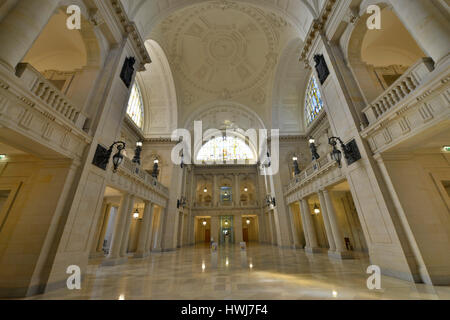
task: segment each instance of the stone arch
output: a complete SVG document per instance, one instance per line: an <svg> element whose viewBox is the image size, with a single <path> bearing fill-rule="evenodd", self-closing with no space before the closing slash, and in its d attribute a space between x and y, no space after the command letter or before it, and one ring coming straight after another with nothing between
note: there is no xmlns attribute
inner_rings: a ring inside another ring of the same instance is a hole
<svg viewBox="0 0 450 320"><path fill-rule="evenodd" d="M149 1L143 0L133 6L126 4L130 1L122 0L126 5L129 11L129 15L135 22L144 37L148 37L154 26L175 12L186 8L193 5L199 4L206 1L200 0L177 0L171 1L170 5L158 3L162 0ZM289 22L296 27L301 38L304 39L308 31L309 22L318 17L319 6L307 0L290 0L286 3L277 5L257 0L243 0L245 3L269 10L287 18ZM233 5L231 1L224 1L218 0L217 3L225 8L228 6Z"/></svg>
<svg viewBox="0 0 450 320"><path fill-rule="evenodd" d="M309 72L300 61L299 58L303 41L299 38L295 38L289 43L282 54L278 66L275 77L272 99L272 128L280 128L280 134L302 134L306 130L303 111L304 101L304 94L308 77L304 76Z"/></svg>
<svg viewBox="0 0 450 320"><path fill-rule="evenodd" d="M163 137L169 137L173 130L177 129L177 98L174 80L170 66L166 56L163 50L157 42L153 40L147 40L145 43L147 49L152 60L151 64L146 65L146 70L137 74L136 79L140 87L144 105L144 118L143 133L146 138Z"/></svg>
<svg viewBox="0 0 450 320"><path fill-rule="evenodd" d="M378 0L366 0L361 4L359 12L360 16L353 26L349 36L345 44L344 51L348 60L351 69L360 87L367 104L375 99L389 86L391 82L390 78L394 79L402 74L413 64L421 58L426 56L422 50L398 17L389 0L382 1ZM382 30L369 30L367 27L367 21L370 16L367 12L367 8L371 5L379 5L382 15ZM398 34L395 43L384 37L376 36L375 31L378 35L387 34ZM371 52L377 52L377 54L370 54L370 48L377 48ZM383 23L389 26L383 28ZM393 77L388 77L391 72Z"/></svg>

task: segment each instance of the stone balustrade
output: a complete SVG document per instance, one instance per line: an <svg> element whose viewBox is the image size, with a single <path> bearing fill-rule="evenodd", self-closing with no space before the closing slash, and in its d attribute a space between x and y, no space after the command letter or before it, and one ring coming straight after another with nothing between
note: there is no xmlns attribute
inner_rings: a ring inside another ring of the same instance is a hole
<svg viewBox="0 0 450 320"><path fill-rule="evenodd" d="M293 189L318 175L323 171L336 164L335 160L334 162L328 155L320 158L319 160L312 163L299 174L293 178L290 182L285 188L285 194L289 193Z"/></svg>
<svg viewBox="0 0 450 320"><path fill-rule="evenodd" d="M77 106L55 86L50 81L46 79L35 69L29 63L19 63L16 74L25 84L32 94L36 97L47 107L52 110L52 114L56 113L75 125L78 129L83 129L87 117L81 112L79 107Z"/></svg>
<svg viewBox="0 0 450 320"><path fill-rule="evenodd" d="M433 70L433 61L429 58L422 58L417 63L412 66L384 92L368 106L363 111L369 121L369 125L372 125L401 103L404 99L411 95L415 90L421 86L425 79Z"/></svg>
<svg viewBox="0 0 450 320"><path fill-rule="evenodd" d="M128 175L137 177L140 180L149 188L153 190L167 198L169 198L169 189L156 180L156 179L145 171L141 169L137 163L133 163L132 160L125 156L123 161L119 168L119 170L125 171Z"/></svg>

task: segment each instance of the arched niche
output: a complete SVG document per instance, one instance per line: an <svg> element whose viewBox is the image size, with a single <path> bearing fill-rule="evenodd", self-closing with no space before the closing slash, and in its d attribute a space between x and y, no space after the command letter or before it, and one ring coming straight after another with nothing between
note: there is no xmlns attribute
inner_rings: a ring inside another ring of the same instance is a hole
<svg viewBox="0 0 450 320"><path fill-rule="evenodd" d="M375 99L381 94L410 67L420 59L426 56L422 50L397 16L389 2L364 1L360 8L360 17L355 24L348 41L347 46L347 57L350 66L365 98L368 104ZM381 11L381 30L369 30L367 26L367 21L372 14L367 13L368 6L374 4L380 7Z"/></svg>
<svg viewBox="0 0 450 320"><path fill-rule="evenodd" d="M301 49L303 41L298 38L291 41L287 46L281 56L277 71L276 72L273 91L272 116L272 128L280 128L280 134L287 135L296 135L304 133L306 129L304 118L304 100L309 71L305 67L299 60Z"/></svg>
<svg viewBox="0 0 450 320"><path fill-rule="evenodd" d="M144 116L143 133L146 138L163 137L170 137L172 131L177 128L177 101L175 85L169 63L163 50L157 42L153 40L147 40L145 43L147 49L152 60L151 64L146 65L146 70L137 74L136 80L140 87L144 105Z"/></svg>

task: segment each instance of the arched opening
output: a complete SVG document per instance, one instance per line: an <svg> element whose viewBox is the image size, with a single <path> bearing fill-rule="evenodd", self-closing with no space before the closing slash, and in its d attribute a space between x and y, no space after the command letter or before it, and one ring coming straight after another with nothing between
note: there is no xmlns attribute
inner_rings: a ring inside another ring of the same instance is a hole
<svg viewBox="0 0 450 320"><path fill-rule="evenodd" d="M358 82L363 94L368 102L373 101L389 87L413 65L426 55L397 16L392 8L383 4L379 4L381 11L382 30L368 30L366 23L369 16L368 14L362 16L356 25L349 42L348 51L348 56L351 67Z"/></svg>
<svg viewBox="0 0 450 320"><path fill-rule="evenodd" d="M235 136L224 136L222 137L216 137L210 140L201 147L196 157L197 161L205 163L221 163L239 161L245 161L246 163L255 162L256 156L254 152L251 148L242 138Z"/></svg>
<svg viewBox="0 0 450 320"><path fill-rule="evenodd" d="M44 78L56 89L72 101L79 109L84 111L86 109L85 105L98 75L101 65L101 52L98 40L92 25L82 16L80 30L71 30L66 26L67 16L64 6L53 15L21 62L34 72L36 77Z"/></svg>

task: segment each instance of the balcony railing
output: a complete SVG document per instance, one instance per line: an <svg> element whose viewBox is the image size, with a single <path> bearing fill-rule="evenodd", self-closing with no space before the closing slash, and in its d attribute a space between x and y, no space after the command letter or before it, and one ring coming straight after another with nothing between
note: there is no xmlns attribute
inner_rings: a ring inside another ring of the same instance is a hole
<svg viewBox="0 0 450 320"><path fill-rule="evenodd" d="M319 160L312 163L299 174L300 175L295 176L285 188L285 192L287 192L293 188L297 185L302 183L307 180L311 178L325 169L332 166L332 165L336 163L328 155L321 157Z"/></svg>
<svg viewBox="0 0 450 320"><path fill-rule="evenodd" d="M156 180L154 177L149 174L144 170L140 168L138 164L132 162L132 160L127 157L124 157L124 160L120 166L119 169L123 170L129 174L129 175L136 176L141 180L148 186L158 192L168 197L169 195L169 189Z"/></svg>
<svg viewBox="0 0 450 320"><path fill-rule="evenodd" d="M423 58L411 67L384 92L367 107L363 111L371 125L398 105L406 98L412 94L417 88L421 86L427 75L433 71L433 61L428 58Z"/></svg>
<svg viewBox="0 0 450 320"><path fill-rule="evenodd" d="M237 207L241 208L242 207L258 207L259 205L258 201L241 201ZM208 208L215 207L212 202L195 202L193 207L202 208ZM216 207L221 208L236 208L236 207L233 202L219 202Z"/></svg>
<svg viewBox="0 0 450 320"><path fill-rule="evenodd" d="M23 80L25 84L32 94L36 97L50 109L75 125L78 129L83 129L86 119L86 117L75 104L48 80L44 78L41 74L28 63L20 63L17 68L16 75Z"/></svg>

